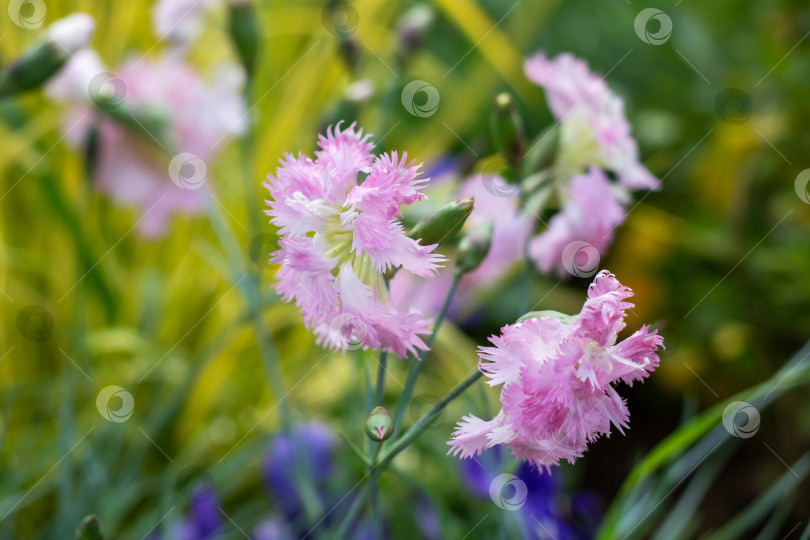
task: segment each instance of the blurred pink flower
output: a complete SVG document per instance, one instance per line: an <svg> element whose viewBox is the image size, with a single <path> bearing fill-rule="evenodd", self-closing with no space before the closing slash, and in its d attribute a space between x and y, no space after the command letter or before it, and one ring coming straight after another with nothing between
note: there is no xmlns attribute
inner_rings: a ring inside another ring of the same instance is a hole
<svg viewBox="0 0 810 540"><path fill-rule="evenodd" d="M481 294L496 285L523 257L527 239L535 225L535 220L519 211L520 200L517 189L504 189L508 184L504 179L491 175L475 175L465 179L452 198L457 199L473 197L475 201L474 209L467 221L467 226L473 227L493 222L493 233L490 251L477 269L463 276L451 302L450 315L469 310L479 302ZM402 307L415 307L431 314L438 313L450 288L453 276L452 266L441 270L435 279L427 281L411 274L397 273L390 283L391 297L395 305Z"/></svg>
<svg viewBox="0 0 810 540"><path fill-rule="evenodd" d="M240 92L244 77L238 68L223 65L211 84L205 82L176 55L169 55L159 60L140 59L127 61L115 74L106 73L97 53L85 49L75 55L63 70L49 83L48 94L55 100L71 105L72 111L66 123L65 134L76 146L83 142L94 124L98 130L98 152L94 167L94 183L119 203L139 207L139 232L145 236L156 236L164 233L169 217L174 213L198 213L205 198L205 163L215 158L222 142L231 136L241 134L246 126L245 106ZM168 142L172 148L159 148L159 144L121 125L92 104L100 98L106 99L110 107L122 107L121 111L150 111L160 113L168 122ZM174 156L191 156L196 162L195 174L200 174L196 185L186 185L170 175Z"/></svg>
<svg viewBox="0 0 810 540"><path fill-rule="evenodd" d="M623 101L609 90L602 77L591 72L585 62L565 52L550 60L541 52L528 59L524 66L526 77L545 89L548 103L553 115L561 124L561 157L564 167L572 169L566 172L577 173L593 166L606 168L615 172L620 182L630 189L655 189L660 182L640 163L637 144L631 135L629 124L625 116Z"/></svg>
<svg viewBox="0 0 810 540"><path fill-rule="evenodd" d="M659 364L657 349L663 346L663 339L646 325L626 339L617 343L617 335L624 327L625 309L634 307L627 300L633 293L618 282L612 274L602 270L590 286L587 299L580 313L569 323L553 316L529 319L504 327L500 336L490 337L494 347L480 347L479 369L488 377L490 386L503 385L501 396L502 409L494 419L486 421L471 415L464 417L454 433L449 453L460 454L462 458L472 457L487 448L500 444L508 446L514 455L539 467L549 468L563 459L572 462L583 454L589 444L603 435L609 436L612 424L622 433L628 426L629 413L625 403L612 386L621 381L629 385L648 376Z"/></svg>
<svg viewBox="0 0 810 540"><path fill-rule="evenodd" d="M561 211L552 217L546 230L531 240L529 247L529 254L541 271L547 273L554 271L563 278L568 275L591 274L597 270L589 267L598 265L600 255L605 253L612 241L614 228L621 223L625 216L625 211L618 199L618 195L605 174L600 169L591 169L588 173L572 177L568 186L567 199ZM583 256L588 260L577 260Z"/></svg>
<svg viewBox="0 0 810 540"><path fill-rule="evenodd" d="M287 301L294 300L301 310L305 323L317 334L318 342L339 350L361 347L391 351L401 358L426 347L418 335L427 333L427 322L417 310L399 311L390 301L383 273L394 267L424 277L433 276L443 258L433 252L435 245L423 246L406 236L402 225L396 217L401 207L423 198L420 190L427 180L418 178L418 166L395 152L374 157L370 152L373 146L354 124L342 131L339 124L319 138L315 161L300 153L298 159L286 153L275 176L268 178L271 223L280 228L280 249L272 254L271 260L280 264L275 288ZM357 181L360 173L368 174L362 184Z"/></svg>

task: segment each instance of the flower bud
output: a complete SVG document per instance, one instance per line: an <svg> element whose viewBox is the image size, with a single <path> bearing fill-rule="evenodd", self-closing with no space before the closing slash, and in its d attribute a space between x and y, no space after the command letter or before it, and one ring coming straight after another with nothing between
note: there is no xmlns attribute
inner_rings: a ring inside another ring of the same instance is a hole
<svg viewBox="0 0 810 540"><path fill-rule="evenodd" d="M541 133L531 144L525 154L525 158L522 164L522 176L526 177L539 170L545 169L551 166L555 161L560 139L560 130L559 125L553 125Z"/></svg>
<svg viewBox="0 0 810 540"><path fill-rule="evenodd" d="M425 4L417 4L406 12L399 20L397 29L399 45L399 51L400 59L403 61L412 55L422 47L424 37L427 33L434 19L434 12L432 8Z"/></svg>
<svg viewBox="0 0 810 540"><path fill-rule="evenodd" d="M486 225L473 228L464 236L460 242L456 251L456 255L455 272L460 275L475 270L481 263L488 254L491 244L491 240L493 229L493 224L491 222Z"/></svg>
<svg viewBox="0 0 810 540"><path fill-rule="evenodd" d="M356 41L349 36L343 36L340 40L339 47L342 57L348 69L353 72L356 69L359 59L360 52Z"/></svg>
<svg viewBox="0 0 810 540"><path fill-rule="evenodd" d="M104 535L100 523L96 515L89 515L82 520L76 529L76 536L77 540L104 540Z"/></svg>
<svg viewBox="0 0 810 540"><path fill-rule="evenodd" d="M342 98L333 106L326 110L320 122L321 127L321 131L326 131L328 127L336 124L341 121L349 123L356 121L363 107L367 105L370 100L374 95L375 89L373 82L368 79L360 79L348 85L345 90Z"/></svg>
<svg viewBox="0 0 810 540"><path fill-rule="evenodd" d="M75 13L62 19L56 21L49 26L46 31L47 41L59 47L66 53L67 57L71 56L88 45L95 29L95 21L91 16L83 13Z"/></svg>
<svg viewBox="0 0 810 540"><path fill-rule="evenodd" d="M253 0L228 0L228 7L230 36L249 79L253 77L259 47L260 35L257 14Z"/></svg>
<svg viewBox="0 0 810 540"><path fill-rule="evenodd" d="M391 437L394 429L394 424L392 416L384 407L378 406L371 411L366 420L364 429L366 434L372 441L381 442L386 440Z"/></svg>
<svg viewBox="0 0 810 540"><path fill-rule="evenodd" d="M457 201L447 204L437 211L426 216L419 221L408 234L411 238L421 240L422 245L443 244L452 243L474 208L474 198L468 198Z"/></svg>
<svg viewBox="0 0 810 540"><path fill-rule="evenodd" d="M44 40L22 54L0 78L0 97L13 95L38 88L60 70L70 57L88 44L94 29L94 20L88 15L81 13L76 13L53 23L46 31Z"/></svg>
<svg viewBox="0 0 810 540"><path fill-rule="evenodd" d="M153 104L145 104L131 108L124 104L120 104L114 107L106 107L102 101L93 99L94 102L100 111L132 133L139 136L144 140L155 143L162 148L172 152L171 143L169 114L164 108Z"/></svg>
<svg viewBox="0 0 810 540"><path fill-rule="evenodd" d="M492 128L496 146L500 152L506 159L514 171L520 170L524 154L526 150L526 143L522 120L518 114L512 96L505 92L497 95L495 99L494 115L492 117Z"/></svg>

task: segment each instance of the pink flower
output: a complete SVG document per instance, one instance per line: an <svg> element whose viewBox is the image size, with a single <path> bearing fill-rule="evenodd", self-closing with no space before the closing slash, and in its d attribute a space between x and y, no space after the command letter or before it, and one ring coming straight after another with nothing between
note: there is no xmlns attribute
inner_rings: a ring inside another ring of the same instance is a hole
<svg viewBox="0 0 810 540"><path fill-rule="evenodd" d="M464 417L453 435L450 452L466 458L474 456L487 448L500 444L508 446L514 455L539 467L549 468L563 459L573 463L601 435L609 436L612 424L622 433L628 426L629 413L625 403L613 387L620 381L630 385L647 377L659 364L657 349L663 346L663 338L645 326L617 344L617 335L624 327L625 310L634 306L627 300L633 293L618 282L612 274L602 270L590 286L587 299L580 313L570 322L554 317L543 317L525 320L503 328L501 335L489 338L494 347L479 347L479 369L488 377L490 386L502 385L501 397L502 409L494 419L486 421L471 415Z"/></svg>
<svg viewBox="0 0 810 540"><path fill-rule="evenodd" d="M611 92L601 77L591 72L585 62L565 53L550 60L541 52L525 61L524 70L527 78L545 89L549 106L553 115L561 124L561 149L558 161L573 174L592 166L606 168L615 172L623 185L630 189L655 189L660 182L639 162L638 147L630 132L630 127L624 113L624 105L621 99Z"/></svg>
<svg viewBox="0 0 810 540"><path fill-rule="evenodd" d="M55 100L72 105L72 112L67 120L65 130L68 140L77 145L82 143L94 124L98 130L98 149L93 180L98 187L119 203L139 207L139 232L145 236L157 236L164 233L170 216L174 213L196 214L200 211L205 189L193 190L204 185L187 186L171 177L170 171L173 155L181 153L192 154L204 164L216 156L221 145L228 137L242 133L246 126L245 106L240 93L244 76L238 68L223 65L213 84L206 83L175 54L157 61L142 59L127 61L115 74L105 73L103 65L95 52L84 50L75 55L65 68L49 83L48 94ZM96 98L106 92L109 98L129 111L155 110L168 120L168 142L172 147L160 149L160 144L119 124L97 110L91 102L91 96Z"/></svg>
<svg viewBox="0 0 810 540"><path fill-rule="evenodd" d="M490 251L477 269L464 275L459 284L450 307L450 313L467 310L479 303L481 294L495 285L523 258L526 241L535 225L534 220L520 212L519 195L517 189L505 189L509 184L502 178L491 175L474 175L464 180L452 198L457 199L473 197L475 201L474 209L465 225L471 228L493 222L493 233ZM390 291L396 306L415 306L422 310L433 314L438 313L451 286L453 269L449 267L442 270L436 279L427 281L411 274L399 273L391 280Z"/></svg>
<svg viewBox="0 0 810 540"><path fill-rule="evenodd" d="M600 169L591 169L588 173L571 178L568 187L567 200L561 211L552 217L546 230L531 240L528 253L541 271L547 273L554 271L563 278L569 274L581 277L592 275L599 263L600 255L605 253L613 238L613 230L621 223L625 216L625 211L619 201L616 188L611 185L606 175Z"/></svg>
<svg viewBox="0 0 810 540"><path fill-rule="evenodd" d="M339 350L361 347L391 351L401 358L426 347L418 335L427 333L427 322L416 309L405 312L397 309L390 301L383 273L394 267L424 277L433 276L443 258L433 252L435 245L424 246L406 236L397 216L401 207L423 198L420 189L428 180L417 177L420 166L395 152L374 157L370 152L373 146L354 124L342 131L339 124L319 138L315 161L301 154L296 158L286 153L274 178L270 176L266 185L270 192L268 215L281 234L280 249L272 254L271 260L280 264L275 288L287 301L294 300L301 310L305 323L318 335L318 342ZM359 173L368 174L363 182L358 182Z"/></svg>

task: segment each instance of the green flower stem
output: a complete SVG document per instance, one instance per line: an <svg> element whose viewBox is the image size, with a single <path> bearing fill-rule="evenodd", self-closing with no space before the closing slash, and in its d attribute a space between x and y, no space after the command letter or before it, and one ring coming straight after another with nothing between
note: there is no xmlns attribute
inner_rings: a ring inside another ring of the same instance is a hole
<svg viewBox="0 0 810 540"><path fill-rule="evenodd" d="M336 540L345 540L348 536L348 530L357 517L369 494L370 489L368 485L365 485L361 490L352 503L349 509L341 521L333 537Z"/></svg>
<svg viewBox="0 0 810 540"><path fill-rule="evenodd" d="M377 375L375 398L374 405L379 406L383 405L384 382L387 359L387 352L380 351L379 364ZM370 455L371 463L374 464L376 460L383 443L381 442L372 442ZM372 490L372 501L376 494L376 490ZM372 478L372 483L376 485L376 480Z"/></svg>
<svg viewBox="0 0 810 540"><path fill-rule="evenodd" d="M383 469L389 465L393 458L406 448L420 436L422 432L426 430L434 420L450 402L464 392L465 390L483 376L482 372L476 369L474 373L458 384L447 394L424 416L417 421L409 430L400 437L388 451L383 454L377 465L378 468Z"/></svg>
<svg viewBox="0 0 810 540"><path fill-rule="evenodd" d="M384 384L387 362L387 352L381 351L379 359L379 365L377 374L376 391L375 406L383 406Z"/></svg>
<svg viewBox="0 0 810 540"><path fill-rule="evenodd" d="M238 269L245 265L244 256L236 247L238 243L221 210L217 204L204 204L209 221L220 244L225 251L234 281L242 292L245 300L249 318L252 322L257 343L264 366L267 372L270 385L274 395L278 401L280 421L283 431L289 434L290 420L289 408L284 399L285 395L276 347L262 320L258 276L250 267L246 273Z"/></svg>
<svg viewBox="0 0 810 540"><path fill-rule="evenodd" d="M422 350L419 354L417 358L412 359L409 368L405 385L402 392L397 401L394 416L394 432L391 439L395 439L399 433L405 410L410 402L416 382L423 366L423 362L435 339L437 332L445 317L452 298L463 274L455 272L452 283L441 309L435 321L431 334L426 340L427 349Z"/></svg>
<svg viewBox="0 0 810 540"><path fill-rule="evenodd" d="M412 358L404 389L397 402L394 419L394 431L392 438L396 437L403 418L404 412L410 401L417 380L422 368L423 362L435 338L436 334L446 315L451 300L461 278L462 274L457 272L454 276L452 283L440 312L437 317L430 335L426 340L427 348L421 351L417 358ZM380 509L379 494L379 477L382 469L377 461L383 442L376 442L372 444L370 457L372 465L369 471L371 478L369 483L370 487L372 519L375 527L375 538L382 539L382 513ZM382 405L383 387L386 357L385 353L381 353L377 380L376 403ZM411 441L406 441L407 446Z"/></svg>
<svg viewBox="0 0 810 540"><path fill-rule="evenodd" d="M383 517L380 505L379 486L379 478L381 470L379 468L375 468L370 471L371 477L369 484L371 499L371 511L375 540L383 540ZM376 447L379 448L382 444L377 442Z"/></svg>

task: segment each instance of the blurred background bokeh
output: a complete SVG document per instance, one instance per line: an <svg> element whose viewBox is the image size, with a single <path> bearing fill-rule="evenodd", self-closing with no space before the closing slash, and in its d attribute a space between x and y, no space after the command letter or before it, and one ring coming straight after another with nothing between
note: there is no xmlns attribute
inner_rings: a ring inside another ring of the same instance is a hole
<svg viewBox="0 0 810 540"><path fill-rule="evenodd" d="M552 123L542 92L523 77L522 59L539 50L582 56L623 99L646 165L662 182L660 192L640 193L603 264L637 293L628 327L654 322L666 339L660 369L644 384L622 390L631 410L631 431L596 442L575 466L561 466L559 499L587 491L590 505L606 508L636 461L687 418L771 376L810 337L810 197L796 177L810 166L809 8L801 1L666 2L655 5L671 19L672 34L660 45L643 42L633 24L644 5L637 2L437 0L426 3L434 18L416 51L403 54L401 18L412 2L352 1L355 28L342 38L324 1L258 1L261 52L254 80L255 182L245 194L239 145L231 141L208 167L209 179L226 214L236 250L261 278L262 318L278 349L288 404L297 423L316 421L362 446L362 372L376 361L370 354L334 354L317 346L294 305L279 302L271 288L275 268L256 255L271 250L273 230L262 214L267 191L260 186L284 152L312 151L318 131L339 119L355 120L374 136L378 151L405 150L429 171L452 158L457 178L474 169L477 160L494 152L488 119L495 94L511 91L531 137ZM203 470L220 499L221 538L250 537L263 518L284 512L282 500L263 486L262 462L278 429L278 402L257 348L244 297L233 276L247 270L233 267L206 217L174 217L165 237L147 240L132 230L138 214L99 195L86 180L82 153L61 140L65 108L36 92L0 102L0 300L4 315L0 335L0 538L68 538L83 515L98 513L111 538L143 539L190 512L184 475ZM412 527L438 522L438 538L494 538L513 530L508 514L466 485L457 459L444 456L454 423L466 412L494 415L498 396L480 383L458 400L381 481L391 538L430 537ZM700 531L720 526L747 505L805 452L810 441L810 399L802 388L787 392L763 412L757 437L741 441L714 481L695 522ZM475 366L475 347L522 314L519 270L493 287L475 311L442 327L405 420L409 424ZM92 44L109 67L138 56L159 57L169 47L152 33L151 1L47 0L47 23L77 10L92 14L98 23ZM234 55L222 5L207 10L201 36L187 52L188 61L205 76ZM570 313L578 312L589 280L535 278L531 284L531 304ZM362 477L362 465L337 435L327 489L335 502ZM121 424L104 420L95 405L99 390L111 385L123 387L135 398L133 416ZM416 79L436 87L441 99L434 115L415 117L400 102L402 87ZM0 63L9 62L38 37L38 30L20 28L4 16L0 25ZM805 481L794 493L779 529L785 534L810 514L810 489ZM261 216L264 236L249 234L250 212ZM392 363L391 380L405 378L406 365ZM389 382L386 401L393 404L399 385Z"/></svg>

